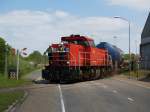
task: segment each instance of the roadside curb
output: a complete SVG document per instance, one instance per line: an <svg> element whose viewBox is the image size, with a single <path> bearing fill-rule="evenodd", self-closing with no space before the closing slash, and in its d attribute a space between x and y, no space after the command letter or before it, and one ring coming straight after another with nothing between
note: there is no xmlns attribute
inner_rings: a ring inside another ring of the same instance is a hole
<svg viewBox="0 0 150 112"><path fill-rule="evenodd" d="M16 106L22 103L23 103L23 102L27 97L29 93L28 92L24 90L24 92L25 92L23 97L21 99L17 100L13 103L11 103L13 104L9 106L8 109L7 109L3 112L13 112L16 108Z"/></svg>

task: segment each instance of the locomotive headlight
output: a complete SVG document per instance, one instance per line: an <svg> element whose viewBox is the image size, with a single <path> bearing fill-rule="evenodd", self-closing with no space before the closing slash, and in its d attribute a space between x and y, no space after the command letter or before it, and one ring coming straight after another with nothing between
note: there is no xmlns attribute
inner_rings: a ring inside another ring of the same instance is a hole
<svg viewBox="0 0 150 112"><path fill-rule="evenodd" d="M69 60L68 62L67 60L67 64L70 64Z"/></svg>
<svg viewBox="0 0 150 112"><path fill-rule="evenodd" d="M69 48L65 48L65 51L68 52L69 52Z"/></svg>

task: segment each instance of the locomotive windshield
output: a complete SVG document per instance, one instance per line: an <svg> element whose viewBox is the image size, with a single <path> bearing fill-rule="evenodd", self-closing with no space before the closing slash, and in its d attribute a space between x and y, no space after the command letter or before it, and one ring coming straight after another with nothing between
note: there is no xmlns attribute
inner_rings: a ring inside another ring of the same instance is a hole
<svg viewBox="0 0 150 112"><path fill-rule="evenodd" d="M64 42L62 43L71 44L75 44L84 46L89 47L87 46L95 47L95 45L94 41L90 41L80 40L66 40L61 42Z"/></svg>
<svg viewBox="0 0 150 112"><path fill-rule="evenodd" d="M64 42L62 43L71 44L75 44L85 46L90 46L88 42L89 41L79 40L66 40L61 42Z"/></svg>

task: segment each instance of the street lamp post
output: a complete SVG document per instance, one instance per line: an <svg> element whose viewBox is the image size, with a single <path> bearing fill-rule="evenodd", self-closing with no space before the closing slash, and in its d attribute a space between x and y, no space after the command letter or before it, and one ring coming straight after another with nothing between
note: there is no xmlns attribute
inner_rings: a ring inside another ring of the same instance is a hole
<svg viewBox="0 0 150 112"><path fill-rule="evenodd" d="M119 71L117 70L118 68L117 58L117 54L115 52L114 56L115 54L114 67L115 72ZM117 41L117 36L112 37L114 38L114 46L116 46L117 48L117 43L116 39Z"/></svg>
<svg viewBox="0 0 150 112"><path fill-rule="evenodd" d="M128 29L129 41L129 77L130 79L131 66L131 55L130 46L131 48L130 43L130 21L128 19L121 17L117 16L113 18L117 18L125 21L128 22Z"/></svg>
<svg viewBox="0 0 150 112"><path fill-rule="evenodd" d="M117 46L117 36L112 37L114 38L114 45Z"/></svg>

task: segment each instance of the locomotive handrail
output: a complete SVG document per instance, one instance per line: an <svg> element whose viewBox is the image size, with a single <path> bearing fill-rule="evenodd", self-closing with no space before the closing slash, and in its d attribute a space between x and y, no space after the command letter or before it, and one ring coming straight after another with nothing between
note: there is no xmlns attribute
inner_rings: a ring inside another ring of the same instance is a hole
<svg viewBox="0 0 150 112"><path fill-rule="evenodd" d="M53 62L67 62L69 60L53 60ZM75 60L70 60L70 62L75 62ZM70 64L70 63L69 62L69 64Z"/></svg>
<svg viewBox="0 0 150 112"><path fill-rule="evenodd" d="M53 53L64 52L70 52L68 51L53 51Z"/></svg>
<svg viewBox="0 0 150 112"><path fill-rule="evenodd" d="M84 58L81 58L78 60L85 60L85 64L86 64L86 60L88 60L95 63L98 61L102 61L104 66L106 64L105 59L96 59L98 58L94 59L90 59L86 57L87 54L91 54L91 52L79 52L79 54L84 54L85 55ZM79 67L80 65L80 61L79 62Z"/></svg>
<svg viewBox="0 0 150 112"><path fill-rule="evenodd" d="M52 60L54 61L66 62L65 61L67 62L69 60ZM75 60L71 60L69 61L74 61L75 63Z"/></svg>
<svg viewBox="0 0 150 112"><path fill-rule="evenodd" d="M63 59L57 59L62 56L60 56L61 55L49 56L50 57L56 57L52 59L54 60L52 61L57 62L66 62L67 65L68 63L69 68L71 64L72 65L75 67L76 70L77 66L77 58L78 58L78 66L80 70L80 66L85 66L90 64L91 65L97 65L98 62L98 65L102 65L102 66L107 64L107 66L109 62L106 62L106 59L103 57L98 57L100 58L96 57L94 59L90 57L93 56L94 58L94 54L91 54L91 52L82 52L84 51L79 52L78 56L80 57L77 57L76 57L71 53L73 52L61 51L57 51L54 53L65 53L63 56L64 57L68 57L66 60L65 58ZM69 58L70 55L72 58L73 59ZM82 62L83 59L83 64ZM88 55L89 54L91 55Z"/></svg>

